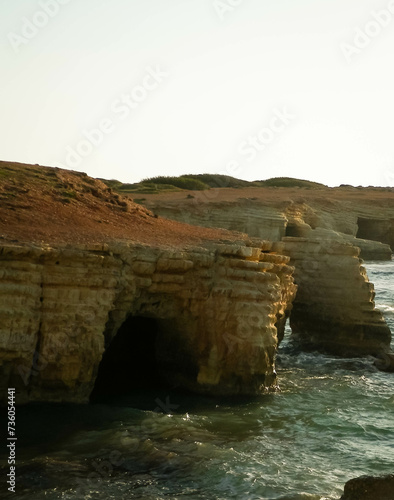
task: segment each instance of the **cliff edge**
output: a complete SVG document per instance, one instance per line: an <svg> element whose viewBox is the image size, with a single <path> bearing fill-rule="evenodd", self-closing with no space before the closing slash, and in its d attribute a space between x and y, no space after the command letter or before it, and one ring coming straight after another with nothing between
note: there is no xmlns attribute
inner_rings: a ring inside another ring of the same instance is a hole
<svg viewBox="0 0 394 500"><path fill-rule="evenodd" d="M167 385L207 394L256 394L276 388L275 353L296 292L289 260L272 242L249 238L244 234L217 229L200 228L156 217L150 211L115 193L103 183L78 172L2 162L0 166L0 297L0 378L2 387L16 387L19 402L38 401L86 402L94 392L95 397L120 389L128 391L142 382Z"/></svg>

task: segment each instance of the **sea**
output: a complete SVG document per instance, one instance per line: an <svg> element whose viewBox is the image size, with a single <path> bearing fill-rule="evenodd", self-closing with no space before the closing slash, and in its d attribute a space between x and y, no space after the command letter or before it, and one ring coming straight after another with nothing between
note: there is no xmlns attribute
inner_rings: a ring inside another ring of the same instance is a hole
<svg viewBox="0 0 394 500"><path fill-rule="evenodd" d="M7 466L5 438L1 440L1 498L44 500L176 499L309 500L332 500L340 498L345 482L356 476L394 473L394 374L380 372L375 368L372 357L354 359L301 352L292 342L289 329L277 356L277 369L281 391L253 398L235 399L208 398L155 389L115 397L109 401L86 405L35 404L17 407L16 416L17 445L16 450L16 493L8 492L6 482ZM394 262L365 262L369 278L375 284L376 302L394 333ZM1 435L6 435L6 428L3 422Z"/></svg>

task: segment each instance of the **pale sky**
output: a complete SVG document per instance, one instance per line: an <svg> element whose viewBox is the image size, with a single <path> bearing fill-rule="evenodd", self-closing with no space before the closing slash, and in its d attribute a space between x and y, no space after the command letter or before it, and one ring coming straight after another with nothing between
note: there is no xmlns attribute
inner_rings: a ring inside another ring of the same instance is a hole
<svg viewBox="0 0 394 500"><path fill-rule="evenodd" d="M127 183L153 176L211 172L231 175L248 180L285 176L307 179L331 185L394 185L394 0L50 0L0 0L0 52L2 73L0 83L0 159L67 168L85 172L94 177L115 178Z"/></svg>

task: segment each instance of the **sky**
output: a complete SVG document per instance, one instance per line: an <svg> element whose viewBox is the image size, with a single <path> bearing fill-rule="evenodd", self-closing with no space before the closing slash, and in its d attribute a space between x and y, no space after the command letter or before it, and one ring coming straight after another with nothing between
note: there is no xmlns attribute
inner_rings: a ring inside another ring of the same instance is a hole
<svg viewBox="0 0 394 500"><path fill-rule="evenodd" d="M0 0L0 159L66 168L85 172L94 177L134 182L154 176L205 173L225 174L248 180L257 180L283 176L312 180L332 186L343 184L359 185L394 186L394 65L394 0L216 0Z"/></svg>

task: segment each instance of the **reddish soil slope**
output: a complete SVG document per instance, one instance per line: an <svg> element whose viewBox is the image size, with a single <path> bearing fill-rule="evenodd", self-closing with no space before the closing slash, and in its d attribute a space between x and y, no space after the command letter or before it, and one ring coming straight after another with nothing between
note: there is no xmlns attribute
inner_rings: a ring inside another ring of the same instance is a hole
<svg viewBox="0 0 394 500"><path fill-rule="evenodd" d="M0 241L58 244L71 243L98 243L116 240L130 240L140 243L158 246L184 246L195 245L205 240L232 239L240 239L242 235L224 230L211 229L193 226L155 217L153 213L132 201L117 194L100 181L89 177L83 173L42 166L0 161Z"/></svg>

